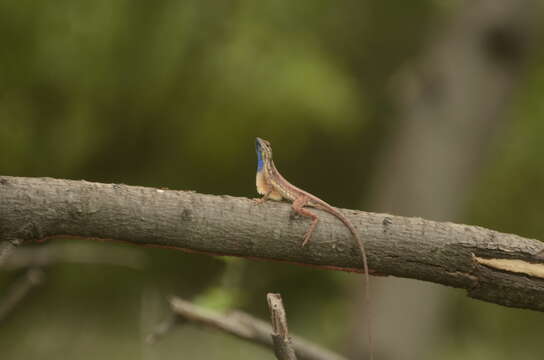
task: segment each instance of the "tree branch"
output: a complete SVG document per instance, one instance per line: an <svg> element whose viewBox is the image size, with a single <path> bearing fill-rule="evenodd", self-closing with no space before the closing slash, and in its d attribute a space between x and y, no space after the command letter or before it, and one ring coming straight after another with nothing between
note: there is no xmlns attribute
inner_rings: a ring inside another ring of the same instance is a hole
<svg viewBox="0 0 544 360"><path fill-rule="evenodd" d="M278 360L296 360L297 358L293 346L293 342L288 332L287 317L280 294L267 293L267 301L271 317L272 331L271 336L275 354Z"/></svg>
<svg viewBox="0 0 544 360"><path fill-rule="evenodd" d="M246 313L238 311L234 311L227 314L223 314L200 307L177 297L170 298L171 309L180 317L185 320L211 328L217 329L251 342L270 348L275 348L272 335L274 331L271 325L264 321L254 317ZM322 347L297 336L292 335L292 345L298 357L302 360L346 360L345 358Z"/></svg>
<svg viewBox="0 0 544 360"><path fill-rule="evenodd" d="M14 251L16 247L22 243L22 239L8 239L3 236L2 236L1 240L3 240L0 244L0 266L1 266L8 261L9 257L11 256Z"/></svg>
<svg viewBox="0 0 544 360"><path fill-rule="evenodd" d="M0 300L0 323L23 301L32 290L43 282L44 272L38 268L31 268L26 271L22 277L17 279L7 290Z"/></svg>
<svg viewBox="0 0 544 360"><path fill-rule="evenodd" d="M302 236L308 225L307 220L293 217L289 204L271 202L259 205L249 199L115 184L106 184L45 178L0 177L0 239L41 240L58 237L92 238L119 240L147 246L159 246L200 253L284 261L331 269L360 272L362 266L357 247L342 224L328 214L320 212L322 221L311 242L305 248L301 247ZM544 311L544 261L534 256L544 250L544 244L535 240L473 226L349 210L342 210L366 241L369 257L369 265L374 273L418 279L466 289L470 297L508 306Z"/></svg>
<svg viewBox="0 0 544 360"><path fill-rule="evenodd" d="M135 248L111 248L107 249L83 243L76 244L72 243L68 244L62 244L59 243L46 246L20 248L1 265L0 269L16 270L21 268L38 267L44 267L59 263L69 263L88 264L120 266L135 270L143 271L149 260L144 253Z"/></svg>

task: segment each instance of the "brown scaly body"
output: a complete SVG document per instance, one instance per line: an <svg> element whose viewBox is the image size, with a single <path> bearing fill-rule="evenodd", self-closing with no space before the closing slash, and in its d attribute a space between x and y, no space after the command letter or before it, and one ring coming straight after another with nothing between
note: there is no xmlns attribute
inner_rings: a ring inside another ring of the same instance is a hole
<svg viewBox="0 0 544 360"><path fill-rule="evenodd" d="M257 189L258 193L264 196L257 203L261 203L270 199L278 201L284 199L292 202L292 208L297 213L311 218L312 222L304 236L302 246L306 245L310 239L319 221L318 215L304 208L308 206L323 210L337 217L349 230L357 242L362 258L365 281L366 304L370 307L369 290L369 275L366 252L363 241L357 233L351 222L337 210L324 201L313 195L289 183L279 172L276 168L272 158L272 151L271 144L267 141L257 137L256 144L258 159L258 165L256 181ZM370 355L371 360L373 358L370 319L368 323Z"/></svg>

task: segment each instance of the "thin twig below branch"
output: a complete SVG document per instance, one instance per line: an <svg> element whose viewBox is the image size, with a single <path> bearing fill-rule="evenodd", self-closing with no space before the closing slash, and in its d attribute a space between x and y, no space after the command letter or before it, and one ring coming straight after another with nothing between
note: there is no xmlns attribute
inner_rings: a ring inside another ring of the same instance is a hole
<svg viewBox="0 0 544 360"><path fill-rule="evenodd" d="M15 248L23 242L23 240L21 239L14 239L16 240L4 238L3 240L0 236L0 266L7 262L7 261L11 256L15 250Z"/></svg>
<svg viewBox="0 0 544 360"><path fill-rule="evenodd" d="M275 294L269 293L267 296L267 301L271 317L272 331L271 335L273 342L273 346L275 354L278 360L296 360L297 358L293 347L292 340L289 336L288 331L287 319L286 314L280 294Z"/></svg>
<svg viewBox="0 0 544 360"><path fill-rule="evenodd" d="M225 315L206 309L200 307L179 298L173 297L170 302L173 311L179 316L188 321L208 327L220 330L240 338L271 349L273 345L271 334L273 333L272 327L267 323L248 314L236 311ZM304 360L346 360L345 358L306 340L296 336L292 336L293 347L299 359Z"/></svg>
<svg viewBox="0 0 544 360"><path fill-rule="evenodd" d="M148 262L148 259L144 253L138 249L132 248L128 248L96 246L92 244L78 243L52 243L44 246L24 247L18 248L17 252L8 258L0 269L14 270L22 268L33 267L42 267L60 263L67 263L88 264L120 266L135 270L143 270Z"/></svg>
<svg viewBox="0 0 544 360"><path fill-rule="evenodd" d="M44 272L38 268L30 268L7 289L3 298L0 299L0 323L24 300L31 291L34 288L43 282Z"/></svg>

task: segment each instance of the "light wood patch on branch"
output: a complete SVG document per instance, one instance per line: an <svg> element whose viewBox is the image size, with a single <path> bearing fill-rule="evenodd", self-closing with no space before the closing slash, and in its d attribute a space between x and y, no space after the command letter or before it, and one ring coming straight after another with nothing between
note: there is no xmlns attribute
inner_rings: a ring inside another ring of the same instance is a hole
<svg viewBox="0 0 544 360"><path fill-rule="evenodd" d="M486 266L500 270L522 274L524 274L535 277L544 278L544 264L538 263L529 263L521 260L505 259L488 259L482 258L475 256L474 258L477 262Z"/></svg>

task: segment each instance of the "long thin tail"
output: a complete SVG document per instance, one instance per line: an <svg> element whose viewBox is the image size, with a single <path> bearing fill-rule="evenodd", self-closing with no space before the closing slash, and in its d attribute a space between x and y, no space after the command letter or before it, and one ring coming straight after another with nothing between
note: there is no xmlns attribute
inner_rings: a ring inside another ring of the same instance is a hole
<svg viewBox="0 0 544 360"><path fill-rule="evenodd" d="M365 279L365 301L367 308L367 320L368 344L369 348L370 360L373 360L373 350L372 327L371 310L370 287L370 281L368 265L366 252L363 240L357 233L354 227L350 221L346 217L333 207L326 203L318 204L323 207L340 220L350 231L357 243L360 250L363 264L364 275Z"/></svg>

